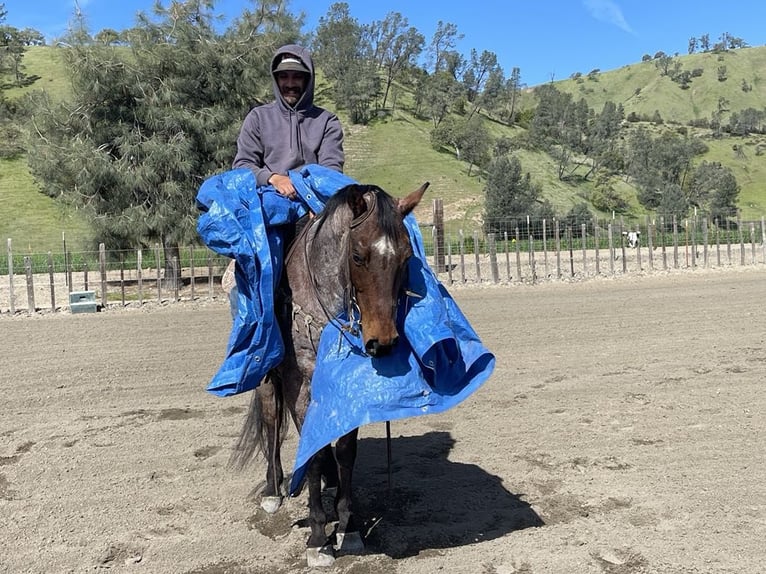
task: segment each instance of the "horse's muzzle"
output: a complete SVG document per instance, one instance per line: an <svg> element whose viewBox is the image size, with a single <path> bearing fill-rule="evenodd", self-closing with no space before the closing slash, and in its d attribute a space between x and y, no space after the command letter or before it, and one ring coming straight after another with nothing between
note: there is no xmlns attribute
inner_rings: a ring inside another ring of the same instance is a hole
<svg viewBox="0 0 766 574"><path fill-rule="evenodd" d="M365 349L368 354L373 357L382 357L390 353L398 341L398 337L394 337L389 344L383 344L377 339L371 339L366 342Z"/></svg>

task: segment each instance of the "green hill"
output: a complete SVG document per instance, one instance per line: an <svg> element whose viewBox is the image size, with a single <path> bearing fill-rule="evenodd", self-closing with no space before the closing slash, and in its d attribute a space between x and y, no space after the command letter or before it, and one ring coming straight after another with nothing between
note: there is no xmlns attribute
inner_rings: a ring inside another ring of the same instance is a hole
<svg viewBox="0 0 766 574"><path fill-rule="evenodd" d="M751 107L762 111L766 97L766 79L760 76L766 68L766 47L740 49L722 53L701 53L672 58L676 71L695 72L686 89L661 72L654 59L606 72L595 71L555 83L556 87L586 101L598 113L607 100L623 104L626 116L632 114L643 120L658 112L663 121L662 127L641 121L655 129L685 129L706 140L710 150L698 160L719 161L732 169L741 187L740 204L744 219L756 219L766 214L766 156L760 153L766 146L766 136L712 138L710 129L688 127L689 122L708 120L722 98L726 100L729 113ZM432 182L427 197L443 199L445 217L451 230L463 229L468 233L482 224L484 178L475 167L469 177L467 166L451 154L435 151L430 144L431 123L418 119L408 109L406 103L409 96L402 87L403 94L396 110L380 117L367 126L356 126L345 120L347 164L345 172L359 181L377 184L395 195L402 195L426 181ZM41 194L28 172L25 157L10 161L0 159L0 195L6 208L0 215L0 238L12 237L17 250L37 252L60 249L63 231L71 248L84 247L90 238L89 226L77 213L62 208L56 201ZM524 168L542 188L544 195L562 216L588 196L593 182L564 182L557 177L556 164L547 154L522 150L516 152ZM5 91L7 97L19 97L27 91L44 89L55 98L65 98L69 85L59 58L59 48L33 47L27 51L24 62L27 74L40 77L30 87ZM635 188L621 180L615 186L632 204L632 217L641 217L644 213L636 200ZM512 137L524 131L520 128L487 121L492 138ZM424 202L417 213L418 220L425 223L432 221L431 202ZM534 87L525 92L525 106L534 106ZM726 80L719 78L724 65Z"/></svg>
<svg viewBox="0 0 766 574"><path fill-rule="evenodd" d="M671 58L681 66L675 73L664 75L658 67L658 60L654 59L605 72L585 73L579 77L555 82L559 89L573 94L577 98L582 97L598 112L606 101L622 104L627 115L633 112L641 116L651 116L657 110L666 122L686 124L693 120L710 119L711 113L717 109L719 98L725 98L731 111L741 110L749 107L763 109L766 98L766 47L754 47L718 52L698 53ZM670 77L687 71L691 73L696 70L700 75L691 77L686 88ZM718 72L724 68L725 73L722 80Z"/></svg>
<svg viewBox="0 0 766 574"><path fill-rule="evenodd" d="M709 121L723 98L726 110L721 119L727 123L731 113L749 108L764 111L766 99L766 47L752 47L720 52L707 52L674 57L672 61L678 63L679 69L676 73L697 71L684 89L680 83L661 73L656 59L646 61L605 72L591 73L557 82L557 89L571 93L576 99L584 98L595 111L600 111L606 101L623 104L626 116L633 114L643 118L651 117L658 111L665 125L680 126ZM691 132L705 139L710 149L700 160L720 162L731 168L741 187L739 206L745 219L761 218L766 212L766 155L761 155L760 149L766 148L766 136L761 134L744 137L725 137L718 139L711 137L710 130L696 129ZM733 149L736 144L741 152Z"/></svg>

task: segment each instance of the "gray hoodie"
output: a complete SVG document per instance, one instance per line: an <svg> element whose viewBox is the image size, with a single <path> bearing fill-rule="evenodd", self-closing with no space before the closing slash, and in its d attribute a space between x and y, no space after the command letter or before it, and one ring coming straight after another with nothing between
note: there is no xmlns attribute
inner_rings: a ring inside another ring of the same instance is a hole
<svg viewBox="0 0 766 574"><path fill-rule="evenodd" d="M288 170L294 170L308 164L317 164L341 172L344 166L343 133L340 122L336 115L313 104L315 77L314 65L310 52L301 46L287 44L276 51L270 67L273 71L282 54L289 53L298 56L311 73L302 98L292 107L285 101L280 92L275 77L272 72L273 91L276 98L274 102L253 108L245 118L237 140L237 152L232 168L249 168L253 170L258 185L267 185L270 177L274 173L286 175Z"/></svg>

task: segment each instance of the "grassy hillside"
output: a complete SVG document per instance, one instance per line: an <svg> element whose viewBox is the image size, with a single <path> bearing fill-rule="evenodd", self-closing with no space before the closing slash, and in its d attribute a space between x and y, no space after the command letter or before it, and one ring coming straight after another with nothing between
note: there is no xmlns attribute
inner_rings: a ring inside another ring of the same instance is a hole
<svg viewBox="0 0 766 574"><path fill-rule="evenodd" d="M8 238L12 239L14 253L21 254L60 251L62 247L62 233L66 238L68 247L78 250L85 250L91 235L89 224L73 210L65 208L55 201L39 192L29 172L24 158L12 161L0 160L0 195L3 207L0 211L0 239L3 243L3 251Z"/></svg>
<svg viewBox="0 0 766 574"><path fill-rule="evenodd" d="M732 111L748 108L763 109L766 95L766 48L747 48L720 54L706 53L676 57L684 70L702 69L702 74L693 78L688 89L682 89L667 76L663 76L653 60L606 72L601 72L556 82L558 88L584 98L597 113L607 100L623 104L626 114L652 115L658 109L667 129L676 129L692 120L709 119L721 97L726 98ZM418 119L407 111L412 95L401 90L397 110L365 127L345 121L347 162L346 171L351 177L366 183L375 183L395 195L404 195L426 181L432 182L427 197L443 199L445 218L453 229L461 228L469 232L481 225L484 179L476 168L468 176L467 165L456 160L452 154L436 152L430 145L430 123ZM17 251L42 251L59 249L64 231L69 245L85 245L90 238L89 227L76 212L63 210L55 201L40 194L28 172L25 158L12 161L0 161L0 196L7 208L0 215L0 239L12 237ZM766 156L755 153L757 144L766 145L766 136L712 139L706 131L695 129L694 133L706 139L710 151L701 159L721 162L732 169L741 187L740 206L745 219L759 218L766 213ZM529 172L561 216L588 195L592 182L562 182L556 177L556 165L547 154L522 150L517 153L524 170ZM35 46L25 55L26 73L41 77L31 86L6 92L9 97L17 97L31 90L44 89L54 97L66 97L69 87L57 48ZM637 201L635 189L624 181L615 185L632 204L634 218L644 214ZM488 129L493 138L515 136L523 130L488 121ZM420 222L432 221L431 202L426 200L416 214ZM726 65L727 81L719 81L718 68ZM533 105L532 89L525 94L526 105ZM745 153L736 153L733 147L736 143ZM750 90L742 91L743 80Z"/></svg>
<svg viewBox="0 0 766 574"><path fill-rule="evenodd" d="M0 239L4 246L8 238L12 238L14 253L35 253L62 250L62 233L70 248L80 250L87 248L92 235L87 221L76 212L63 206L53 199L41 194L28 169L26 159L22 157L14 160L0 160L0 196L3 208L0 212ZM65 97L69 91L69 82L64 74L59 50L51 47L34 47L27 51L24 58L25 72L30 76L40 76L31 86L6 90L3 94L9 98L15 98L34 90L45 90L58 99Z"/></svg>
<svg viewBox="0 0 766 574"><path fill-rule="evenodd" d="M627 115L633 112L642 117L650 117L657 110L666 124L678 124L685 125L694 120L710 120L713 112L717 110L721 97L727 101L729 113L723 114L723 123L728 122L730 113L748 108L763 110L766 99L766 47L753 47L718 53L700 53L674 57L681 65L681 70L702 70L702 75L693 78L687 89L683 89L667 75L662 75L654 60L648 61L593 75L594 80L588 78L587 71L580 79L568 79L556 83L557 88L572 94L577 100L582 96L595 111L600 111L606 101L621 103ZM756 147L766 145L766 136L756 135L743 138L727 137L720 139L711 138L703 129L693 131L705 139L710 149L700 160L721 162L731 168L741 187L739 206L745 219L758 218L766 213L766 155L756 155ZM721 66L726 68L725 80L718 79ZM734 145L740 146L744 153L735 153Z"/></svg>
<svg viewBox="0 0 766 574"><path fill-rule="evenodd" d="M622 104L627 115L634 112L641 116L650 116L658 109L664 121L685 124L694 119L710 119L711 113L717 109L719 98L728 99L730 111L739 110L749 107L763 109L766 98L766 47L738 49L720 53L702 53L679 56L673 59L681 64L681 70L702 70L702 76L693 77L687 89L683 89L667 75L662 76L655 59L592 75L585 71L580 78L563 80L555 83L559 89L573 94L576 99L584 97L591 107L599 112L607 100ZM726 67L726 81L719 80L718 71L720 67ZM743 80L748 87L748 91L742 90Z"/></svg>

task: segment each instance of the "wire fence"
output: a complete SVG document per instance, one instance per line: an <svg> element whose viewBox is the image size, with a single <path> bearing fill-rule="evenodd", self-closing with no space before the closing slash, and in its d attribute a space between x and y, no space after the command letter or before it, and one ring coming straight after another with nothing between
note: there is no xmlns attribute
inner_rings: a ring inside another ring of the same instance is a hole
<svg viewBox="0 0 766 574"><path fill-rule="evenodd" d="M712 226L706 218L677 219L626 223L622 220L590 221L575 224L560 220L530 219L513 221L501 232L465 231L441 224L437 213L432 223L421 226L428 263L441 281L447 285L533 283L552 280L578 280L598 276L732 266L766 265L766 221L737 221ZM152 249L108 250L102 244L97 251L69 252L64 245L59 253L14 253L12 240L8 239L6 252L0 254L0 314L72 311L75 304L84 300L93 308L140 306L150 302L165 303L223 297L221 279L229 260L198 244L177 249L178 255L168 261L159 244Z"/></svg>

